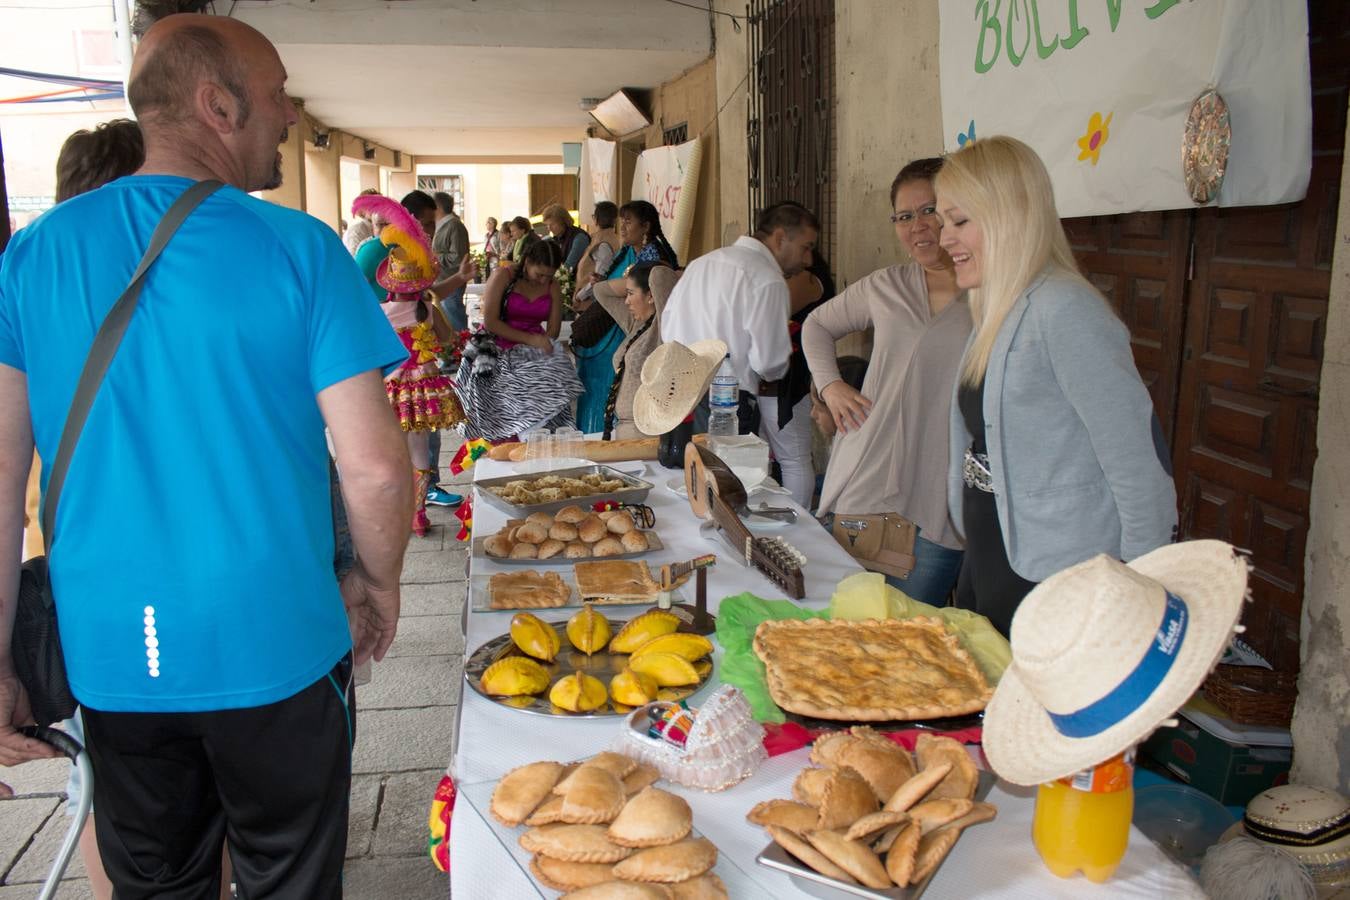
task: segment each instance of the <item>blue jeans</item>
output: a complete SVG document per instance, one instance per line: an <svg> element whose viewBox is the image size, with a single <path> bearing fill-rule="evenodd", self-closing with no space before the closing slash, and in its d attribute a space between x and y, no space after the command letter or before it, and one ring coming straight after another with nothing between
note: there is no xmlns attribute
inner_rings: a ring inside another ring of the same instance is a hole
<svg viewBox="0 0 1350 900"><path fill-rule="evenodd" d="M466 310L464 303L465 288L461 288L446 296L441 302L441 307L455 332L465 331L468 327Z"/></svg>
<svg viewBox="0 0 1350 900"><path fill-rule="evenodd" d="M950 593L955 585L960 572L964 551L947 548L917 536L914 551L916 561L913 569L905 580L886 575L886 581L915 600L939 607L947 606Z"/></svg>

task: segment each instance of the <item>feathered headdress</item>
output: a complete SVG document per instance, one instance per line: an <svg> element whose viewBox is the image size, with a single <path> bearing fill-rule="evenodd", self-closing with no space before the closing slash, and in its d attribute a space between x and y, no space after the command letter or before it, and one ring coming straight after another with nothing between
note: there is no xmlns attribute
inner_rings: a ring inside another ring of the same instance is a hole
<svg viewBox="0 0 1350 900"><path fill-rule="evenodd" d="M387 223L378 235L382 243L391 248L389 256L379 267L376 273L376 282L394 294L421 293L434 282L438 267L421 226L401 204L381 195L361 195L354 200L352 208L354 214L367 213L378 216Z"/></svg>

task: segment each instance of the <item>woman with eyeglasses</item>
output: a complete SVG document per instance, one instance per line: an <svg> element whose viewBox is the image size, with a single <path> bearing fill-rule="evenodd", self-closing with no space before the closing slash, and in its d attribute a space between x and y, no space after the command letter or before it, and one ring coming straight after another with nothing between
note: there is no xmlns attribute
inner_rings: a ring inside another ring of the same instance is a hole
<svg viewBox="0 0 1350 900"><path fill-rule="evenodd" d="M943 163L937 158L912 161L899 172L891 187L892 220L898 240L913 261L883 268L859 280L811 314L802 328L801 341L818 395L830 415L812 417L833 426L835 436L817 514L843 516L886 514L900 515L917 525L913 569L904 577L888 573L887 580L916 600L944 606L960 571L963 545L949 519L945 486L948 456L948 422L961 356L972 327L968 305L956 281L952 260L940 246L933 178ZM835 350L836 340L871 327L875 330L870 363L860 393L841 378Z"/></svg>

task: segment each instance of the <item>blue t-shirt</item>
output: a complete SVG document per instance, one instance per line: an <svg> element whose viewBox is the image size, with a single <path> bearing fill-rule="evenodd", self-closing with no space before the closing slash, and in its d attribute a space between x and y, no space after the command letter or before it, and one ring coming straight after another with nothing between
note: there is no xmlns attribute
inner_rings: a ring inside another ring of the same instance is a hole
<svg viewBox="0 0 1350 900"><path fill-rule="evenodd" d="M263 705L289 697L322 677L352 645L333 571L333 534L326 441L316 394L339 381L404 360L406 352L336 234L316 219L225 187L204 201L179 230L148 274L137 310L93 404L59 502L50 564L63 644L74 694L83 705L102 711L202 711ZM45 461L53 459L82 365L99 325L129 279L159 219L191 182L172 176L131 176L63 203L15 235L0 262L0 363L25 372L37 451Z"/></svg>

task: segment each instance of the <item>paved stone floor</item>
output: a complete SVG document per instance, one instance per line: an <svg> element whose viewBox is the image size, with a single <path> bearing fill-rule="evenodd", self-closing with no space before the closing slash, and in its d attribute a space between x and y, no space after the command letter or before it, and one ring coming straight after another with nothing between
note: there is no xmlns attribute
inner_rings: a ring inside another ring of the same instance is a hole
<svg viewBox="0 0 1350 900"><path fill-rule="evenodd" d="M404 565L401 619L397 636L387 657L374 667L372 682L358 689L357 742L355 750L345 885L348 900L448 898L447 878L436 870L426 853L427 817L432 794L449 761L461 685L463 643L459 621L466 594L466 546L454 540L459 525L451 509L429 509L434 528L426 538L412 538ZM12 769L0 768L0 780L15 788L16 798L0 802L0 900L32 899L47 874L69 822L64 813L64 792L69 763L57 760L36 762ZM91 897L87 879L77 853L56 896L64 900ZM450 481L449 458L459 445L447 436L442 462L442 478Z"/></svg>

